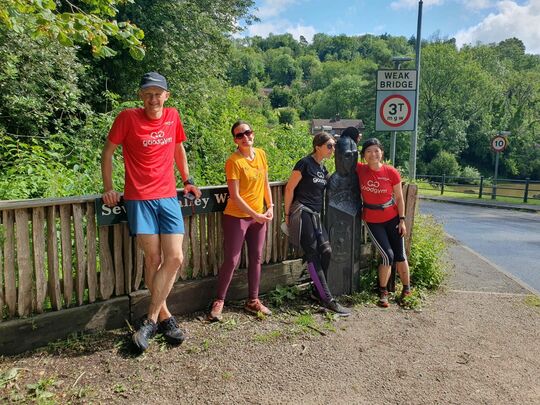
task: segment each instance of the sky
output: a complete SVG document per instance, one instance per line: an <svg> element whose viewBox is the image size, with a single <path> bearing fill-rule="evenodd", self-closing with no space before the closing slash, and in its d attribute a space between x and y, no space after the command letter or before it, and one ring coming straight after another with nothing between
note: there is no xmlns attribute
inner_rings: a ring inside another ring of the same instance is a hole
<svg viewBox="0 0 540 405"><path fill-rule="evenodd" d="M290 33L298 40L302 34L310 43L315 33L356 35L371 34L377 35L384 34L409 37L416 36L419 0L256 0L256 9L254 13L261 21L246 28L244 35L251 36L257 35L265 37L270 33L277 34ZM436 37L442 39L456 38L456 43L460 48L463 44L494 43L516 36L525 44L527 53L540 54L540 0L504 1L478 0L424 0L421 37L428 40Z"/></svg>

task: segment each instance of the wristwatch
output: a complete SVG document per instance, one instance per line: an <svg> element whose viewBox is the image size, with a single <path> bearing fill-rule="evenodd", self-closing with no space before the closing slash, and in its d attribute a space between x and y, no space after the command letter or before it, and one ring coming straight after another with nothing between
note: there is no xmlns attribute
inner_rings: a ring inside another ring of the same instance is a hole
<svg viewBox="0 0 540 405"><path fill-rule="evenodd" d="M184 182L183 180L183 185L185 186L189 184L190 185L195 185L194 181L192 177L188 177Z"/></svg>
<svg viewBox="0 0 540 405"><path fill-rule="evenodd" d="M404 220L407 218L405 216L401 216L400 218L399 216L399 220Z"/></svg>

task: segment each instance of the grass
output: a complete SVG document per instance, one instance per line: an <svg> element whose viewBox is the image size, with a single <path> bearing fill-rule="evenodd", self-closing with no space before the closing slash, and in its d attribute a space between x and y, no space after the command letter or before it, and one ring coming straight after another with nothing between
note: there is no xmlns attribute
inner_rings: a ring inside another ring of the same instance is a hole
<svg viewBox="0 0 540 405"><path fill-rule="evenodd" d="M269 332L261 334L255 335L254 340L257 342L262 343L266 343L274 341L278 339L283 335L282 331L278 330L274 330Z"/></svg>
<svg viewBox="0 0 540 405"><path fill-rule="evenodd" d="M525 304L532 307L540 307L540 297L536 295L531 295L533 294L529 295L525 298Z"/></svg>

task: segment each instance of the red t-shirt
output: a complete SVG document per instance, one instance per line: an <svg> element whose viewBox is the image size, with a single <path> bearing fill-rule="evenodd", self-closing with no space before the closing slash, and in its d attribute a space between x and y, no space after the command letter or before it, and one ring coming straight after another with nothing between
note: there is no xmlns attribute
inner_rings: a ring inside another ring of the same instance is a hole
<svg viewBox="0 0 540 405"><path fill-rule="evenodd" d="M390 200L393 194L393 188L396 184L400 184L401 180L399 172L393 167L388 165L383 165L380 170L376 171L370 169L368 165L363 163L358 163L356 169L358 176L360 189L363 201L368 204L383 204ZM366 222L375 223L385 222L393 218L398 215L397 203L382 210L375 210L364 207L363 212L363 218Z"/></svg>
<svg viewBox="0 0 540 405"><path fill-rule="evenodd" d="M174 170L174 153L176 145L186 140L186 136L177 110L173 108L164 108L161 118L152 120L147 117L143 108L135 108L122 111L114 121L108 136L109 142L122 145L125 168L125 180L124 199L129 200L146 200L171 197L176 196L176 184Z"/></svg>

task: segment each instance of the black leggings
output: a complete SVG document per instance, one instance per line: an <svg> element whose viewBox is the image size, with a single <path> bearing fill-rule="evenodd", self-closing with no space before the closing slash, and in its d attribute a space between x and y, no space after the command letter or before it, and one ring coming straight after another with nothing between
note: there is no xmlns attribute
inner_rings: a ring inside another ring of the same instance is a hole
<svg viewBox="0 0 540 405"><path fill-rule="evenodd" d="M405 251L404 238L400 236L398 228L399 224L399 217L397 216L387 222L379 223L366 223L369 233L374 244L381 255L383 262L382 264L386 266L390 266L395 262L402 262L406 260L406 255Z"/></svg>
<svg viewBox="0 0 540 405"><path fill-rule="evenodd" d="M331 248L327 242L323 247L321 242L328 241L328 236L324 227L320 227L320 235L317 231L314 225L312 215L304 210L302 213L301 246L305 254L305 258L308 263L308 269L310 276L321 299L325 302L330 302L333 298L326 281L328 268L330 263L331 255Z"/></svg>

